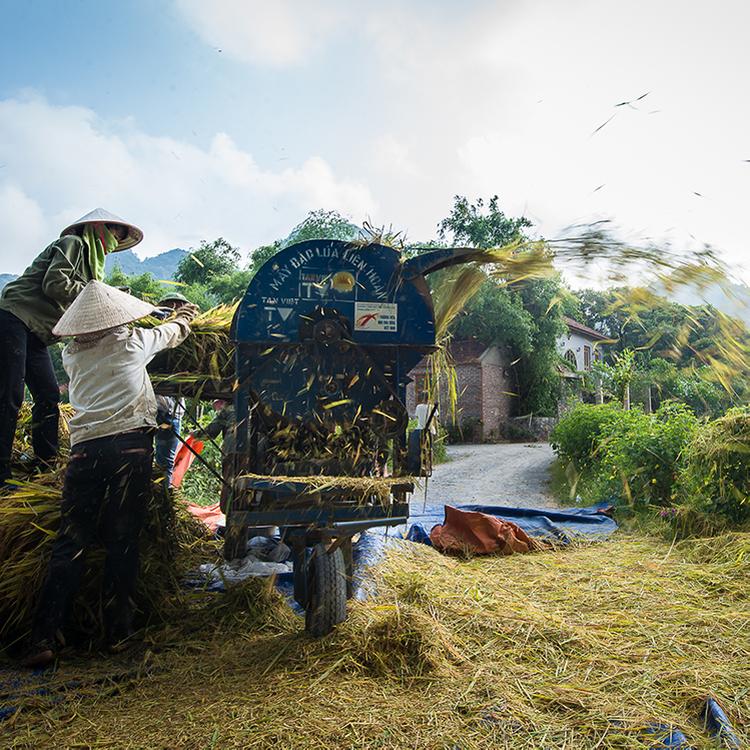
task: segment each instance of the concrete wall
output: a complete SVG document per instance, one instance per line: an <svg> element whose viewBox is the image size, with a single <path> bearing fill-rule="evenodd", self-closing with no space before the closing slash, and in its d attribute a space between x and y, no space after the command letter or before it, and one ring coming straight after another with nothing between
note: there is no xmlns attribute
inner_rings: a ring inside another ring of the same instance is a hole
<svg viewBox="0 0 750 750"><path fill-rule="evenodd" d="M576 370L580 372L590 369L590 364L587 368L585 365L585 348L588 347L590 351L590 362L601 359L601 351L600 347L594 347L595 342L581 334L576 332L571 332L559 338L557 344L558 351L561 356L565 356L567 351L572 351L575 356L576 362Z"/></svg>

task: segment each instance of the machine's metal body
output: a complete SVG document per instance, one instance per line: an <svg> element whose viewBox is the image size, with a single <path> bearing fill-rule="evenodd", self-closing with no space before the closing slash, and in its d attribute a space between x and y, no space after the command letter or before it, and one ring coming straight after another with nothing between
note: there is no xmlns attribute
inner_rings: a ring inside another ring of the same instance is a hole
<svg viewBox="0 0 750 750"><path fill-rule="evenodd" d="M377 244L359 246L333 240L313 240L288 247L268 261L253 278L234 318L231 335L236 344L237 386L234 399L238 422L231 504L227 511L226 556L243 555L249 528L277 526L294 551L296 600L308 610L307 629L318 635L328 631L345 616L345 597L351 589L351 536L369 527L402 525L408 518L408 496L413 488L409 478L429 473L429 429L407 437L406 390L409 372L435 345L434 311L424 274L462 261L462 253L450 249L432 252L404 261L398 250ZM388 465L394 478L387 502L381 496L355 493L350 482L335 479L383 476ZM323 488L303 477L331 476Z"/></svg>

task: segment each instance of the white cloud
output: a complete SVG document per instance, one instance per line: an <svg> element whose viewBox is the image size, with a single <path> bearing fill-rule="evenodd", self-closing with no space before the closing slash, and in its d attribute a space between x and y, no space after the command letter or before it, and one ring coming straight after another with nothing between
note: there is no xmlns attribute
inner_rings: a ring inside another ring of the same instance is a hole
<svg viewBox="0 0 750 750"><path fill-rule="evenodd" d="M677 246L709 242L722 249L731 261L742 264L746 255L745 205L750 194L750 166L745 125L750 117L750 102L739 96L750 61L750 50L742 39L750 7L739 0L728 0L719 14L712 6L666 0L662 3L576 0L564 4L530 0L512 3L468 3L452 19L404 4L382 6L370 15L366 27L380 60L384 82L382 134L373 140L363 158L380 160L379 168L371 167L370 184L382 207L378 220L409 228L411 236L429 236L457 193L473 196L499 194L506 213L530 215L547 236L569 224L610 216L631 236L672 239ZM408 154L410 169L394 178L399 152ZM614 104L650 92L636 109ZM594 136L591 132L614 113L616 118Z"/></svg>
<svg viewBox="0 0 750 750"><path fill-rule="evenodd" d="M374 171L383 173L388 176L395 179L417 176L419 171L413 161L408 147L391 133L386 133L375 140L372 151L371 166Z"/></svg>
<svg viewBox="0 0 750 750"><path fill-rule="evenodd" d="M33 257L26 257L21 249L30 244L41 249L46 243L46 221L42 210L38 204L27 195L16 185L7 182L0 185L0 248L0 256L3 262L0 273L16 272L23 269ZM2 253L8 253L4 258Z"/></svg>
<svg viewBox="0 0 750 750"><path fill-rule="evenodd" d="M54 106L38 96L28 95L24 98L0 100L0 205L0 272L19 272L70 221L100 205L142 226L146 239L136 250L147 256L174 247L186 247L221 235L247 250L285 235L308 211L319 208L336 209L359 221L377 208L371 193L360 181L339 178L323 158L312 156L296 167L273 171L262 168L226 134L216 133L206 150L175 139L151 136L130 124L121 127L103 120L86 108Z"/></svg>
<svg viewBox="0 0 750 750"><path fill-rule="evenodd" d="M317 47L323 43L345 13L346 4L341 2L294 2L290 0L210 0L176 0L176 6L193 30L208 44L241 61L279 67L300 63Z"/></svg>

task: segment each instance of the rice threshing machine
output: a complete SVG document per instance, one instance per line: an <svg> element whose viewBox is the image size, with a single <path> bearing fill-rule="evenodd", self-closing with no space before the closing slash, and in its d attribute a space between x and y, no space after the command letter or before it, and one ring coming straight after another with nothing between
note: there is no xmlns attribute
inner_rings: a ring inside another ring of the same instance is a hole
<svg viewBox="0 0 750 750"><path fill-rule="evenodd" d="M380 244L354 244L332 240L312 240L287 247L269 260L254 277L234 316L231 335L236 345L236 387L234 398L237 422L236 452L232 458L231 497L227 510L225 556L231 559L245 554L249 528L278 527L293 553L295 599L306 611L306 630L317 636L328 632L346 617L346 601L352 591L352 537L368 528L403 525L408 519L412 478L431 474L430 429L409 430L405 399L408 374L435 346L434 310L425 274L467 260L462 250L436 250L405 260L397 250Z"/></svg>

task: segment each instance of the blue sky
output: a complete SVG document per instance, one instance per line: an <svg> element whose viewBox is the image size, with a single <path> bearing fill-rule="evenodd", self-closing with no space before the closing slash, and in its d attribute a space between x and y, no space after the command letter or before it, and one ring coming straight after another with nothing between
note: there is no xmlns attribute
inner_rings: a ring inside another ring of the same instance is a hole
<svg viewBox="0 0 750 750"><path fill-rule="evenodd" d="M568 224L611 216L628 236L666 238L678 246L710 242L739 264L745 254L745 216L750 187L750 104L745 94L750 55L744 36L750 14L744 2L573 0L469 0L462 2L331 0L244 0L78 1L0 0L4 31L0 65L0 271L18 272L70 221L99 204L141 225L147 237L137 251L145 255L223 235L246 251L285 234L312 209L338 209L355 221L393 224L414 239L430 239L456 193L488 197L498 192L507 213L530 215L540 232L551 236ZM634 108L613 105L649 92Z"/></svg>

